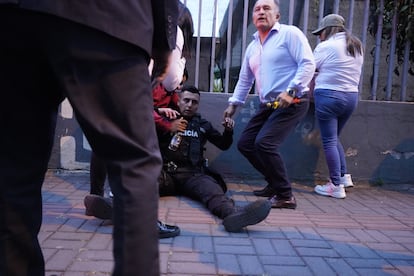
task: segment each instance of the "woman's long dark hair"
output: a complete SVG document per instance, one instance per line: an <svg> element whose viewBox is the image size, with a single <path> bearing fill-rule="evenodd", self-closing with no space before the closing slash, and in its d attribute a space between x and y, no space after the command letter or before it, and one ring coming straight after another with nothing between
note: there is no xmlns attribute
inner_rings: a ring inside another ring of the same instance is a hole
<svg viewBox="0 0 414 276"><path fill-rule="evenodd" d="M183 55L186 59L192 58L191 57L192 41L194 30L192 17L191 13L187 7L181 2L179 2L179 10L178 25L181 29L183 33L184 38Z"/></svg>
<svg viewBox="0 0 414 276"><path fill-rule="evenodd" d="M346 34L346 45L347 53L353 57L355 57L357 52L359 55L363 55L363 49L362 42L355 36L342 27L327 27L324 29L325 33L325 39L327 39L337 33L341 32L345 32Z"/></svg>

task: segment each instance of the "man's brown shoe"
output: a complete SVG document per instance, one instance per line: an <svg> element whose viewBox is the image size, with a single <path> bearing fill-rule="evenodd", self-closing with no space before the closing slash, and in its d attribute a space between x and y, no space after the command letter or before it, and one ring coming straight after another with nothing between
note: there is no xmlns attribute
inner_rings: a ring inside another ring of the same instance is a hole
<svg viewBox="0 0 414 276"><path fill-rule="evenodd" d="M108 219L112 220L113 210L113 206L112 199L97 195L93 194L88 194L84 199L84 204L86 208L85 211L85 215L90 216L94 216L101 219L105 219L104 220Z"/></svg>
<svg viewBox="0 0 414 276"><path fill-rule="evenodd" d="M291 198L285 199L281 198L277 198L277 196L274 196L269 199L272 204L272 208L283 208L292 209L296 209L297 205L295 197L293 195Z"/></svg>
<svg viewBox="0 0 414 276"><path fill-rule="evenodd" d="M273 197L276 193L276 192L273 188L268 185L266 187L260 190L254 190L253 193L254 195L262 197Z"/></svg>

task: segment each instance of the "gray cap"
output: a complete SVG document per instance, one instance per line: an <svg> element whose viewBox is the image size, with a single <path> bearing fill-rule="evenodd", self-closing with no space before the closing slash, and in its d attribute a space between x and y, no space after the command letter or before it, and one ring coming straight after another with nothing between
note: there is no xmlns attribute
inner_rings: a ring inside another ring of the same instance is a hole
<svg viewBox="0 0 414 276"><path fill-rule="evenodd" d="M344 27L345 23L345 21L343 17L337 14L329 14L323 18L318 29L317 29L311 32L313 33L311 34L318 35L326 28L329 27Z"/></svg>

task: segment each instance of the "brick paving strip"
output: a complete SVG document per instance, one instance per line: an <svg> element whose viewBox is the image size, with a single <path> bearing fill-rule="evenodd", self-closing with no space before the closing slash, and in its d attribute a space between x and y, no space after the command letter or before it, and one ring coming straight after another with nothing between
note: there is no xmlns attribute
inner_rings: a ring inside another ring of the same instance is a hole
<svg viewBox="0 0 414 276"><path fill-rule="evenodd" d="M311 185L293 184L294 191L298 204L297 210L273 209L267 219L260 224L248 227L240 233L229 233L225 231L220 219L215 218L199 203L183 197L160 197L159 219L171 224L177 224L181 229L181 235L175 238L160 240L160 266L162 275L359 275L414 275L414 185L403 185L398 188L374 187L356 182L355 187L347 190L347 198L342 200L319 196L314 193ZM113 266L112 249L112 225L108 222L84 215L83 197L89 193L89 172L73 172L49 171L43 187L44 214L43 223L39 236L46 263L46 276L110 275ZM257 199L250 191L260 188L259 184L249 185L240 181L230 181L229 186L229 193L239 205Z"/></svg>

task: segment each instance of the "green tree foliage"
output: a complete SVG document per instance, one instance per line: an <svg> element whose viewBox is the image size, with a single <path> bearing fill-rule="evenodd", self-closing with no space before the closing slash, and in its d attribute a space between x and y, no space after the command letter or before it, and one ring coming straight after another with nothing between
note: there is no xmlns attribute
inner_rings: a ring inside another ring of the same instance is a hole
<svg viewBox="0 0 414 276"><path fill-rule="evenodd" d="M397 21L396 48L395 52L399 66L404 62L404 54L406 42L410 41L411 44L409 58L410 66L409 73L414 76L414 70L413 66L414 60L414 0L385 0L384 2L383 23L382 38L387 41L388 45L391 43L392 33L392 24L394 13L397 12ZM374 36L376 35L378 24L378 16L380 13L380 1L376 0L377 1L371 1L371 15L369 29L370 33ZM399 73L398 66L394 71L398 75Z"/></svg>

